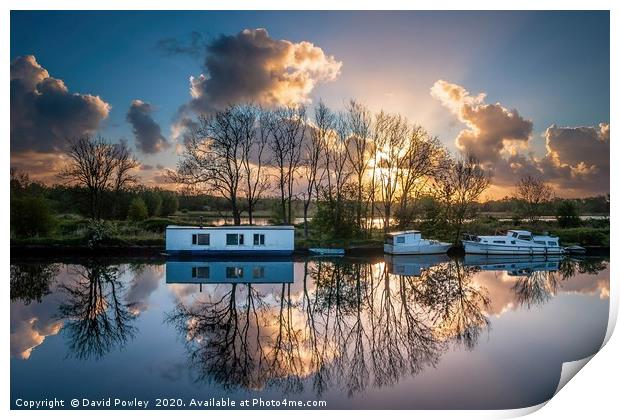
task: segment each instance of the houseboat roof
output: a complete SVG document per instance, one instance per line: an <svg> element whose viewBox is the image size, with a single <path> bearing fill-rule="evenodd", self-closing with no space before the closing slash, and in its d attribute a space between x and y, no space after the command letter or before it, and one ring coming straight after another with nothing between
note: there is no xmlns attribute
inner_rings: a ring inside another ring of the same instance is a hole
<svg viewBox="0 0 620 420"><path fill-rule="evenodd" d="M214 226L187 226L169 225L166 229L173 229L184 230L182 229L193 230L200 229L207 230L205 229L212 230L293 230L295 226L289 225L284 225L278 226L270 225L266 226L252 225L236 225Z"/></svg>
<svg viewBox="0 0 620 420"><path fill-rule="evenodd" d="M405 231L401 231L391 232L387 233L388 236L396 236L406 234L413 234L420 233L420 231L416 230L403 230Z"/></svg>

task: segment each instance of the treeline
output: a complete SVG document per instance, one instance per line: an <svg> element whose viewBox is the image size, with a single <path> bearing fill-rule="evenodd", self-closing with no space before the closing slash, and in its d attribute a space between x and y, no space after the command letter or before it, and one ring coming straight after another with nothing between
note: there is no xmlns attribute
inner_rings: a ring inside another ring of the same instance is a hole
<svg viewBox="0 0 620 420"><path fill-rule="evenodd" d="M381 218L384 231L391 230L394 218L400 228L410 227L416 220L420 195L432 195L439 205L439 213L434 215L453 231L457 238L464 219L470 216L473 205L491 182L488 175L474 156L452 157L438 139L418 125L413 124L401 115L384 112L374 113L357 101L350 101L342 111L334 112L320 101L311 111L302 106L286 106L267 109L248 104L233 105L213 114L201 116L195 128L186 138L185 149L176 170L169 173L171 179L187 188L213 192L227 199L235 224L239 224L243 205L247 210L251 224L255 208L265 194L274 193L279 197L279 218L285 225L293 222L294 202L301 200L305 238L309 235L309 207L314 204L317 208L311 223L322 235L344 238L370 236L375 218Z"/></svg>
<svg viewBox="0 0 620 420"><path fill-rule="evenodd" d="M479 200L492 180L475 156L453 156L437 138L399 114L383 112L374 113L353 99L340 111L333 111L321 102L309 110L303 106L282 106L268 109L250 104L238 104L199 118L192 131L185 135L183 152L175 170L168 171L167 176L183 193L143 187L136 175L140 164L124 142L112 143L100 137L87 137L69 140L67 146L67 164L58 174L58 185L46 186L31 181L23 174L11 173L11 223L14 233L40 235L50 230L44 225L54 222L51 213L79 213L95 221L106 219L141 221L149 217L167 217L179 210L206 210L231 214L234 224L240 224L244 212L252 225L257 212L268 213L274 223L293 224L297 214L302 216L306 240L311 232L323 238L371 238L378 218L382 230L417 228L424 223L442 236L458 242L464 223L475 217L477 212L512 212L515 218L534 220L543 215L559 215L566 226L577 226L580 213L608 213L609 196L571 201L554 199L552 190L542 179L526 176L516 181L514 197L480 204Z"/></svg>
<svg viewBox="0 0 620 420"><path fill-rule="evenodd" d="M584 215L609 215L610 209L610 199L609 195L601 195L584 198L567 199L555 197L540 204L540 214L544 216L556 216L558 207L562 203L566 201L570 201L574 203L579 214ZM518 213L523 204L517 197L507 197L497 200L490 200L476 205L477 211L488 213L497 213L514 214Z"/></svg>

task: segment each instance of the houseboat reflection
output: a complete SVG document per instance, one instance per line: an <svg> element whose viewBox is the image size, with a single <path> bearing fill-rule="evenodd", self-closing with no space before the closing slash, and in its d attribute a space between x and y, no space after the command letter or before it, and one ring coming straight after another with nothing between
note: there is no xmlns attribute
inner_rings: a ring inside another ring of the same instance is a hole
<svg viewBox="0 0 620 420"><path fill-rule="evenodd" d="M166 265L166 283L170 284L179 283L210 284L271 284L294 283L294 268L292 260L240 259L214 260L205 259L188 261L182 260L167 260Z"/></svg>

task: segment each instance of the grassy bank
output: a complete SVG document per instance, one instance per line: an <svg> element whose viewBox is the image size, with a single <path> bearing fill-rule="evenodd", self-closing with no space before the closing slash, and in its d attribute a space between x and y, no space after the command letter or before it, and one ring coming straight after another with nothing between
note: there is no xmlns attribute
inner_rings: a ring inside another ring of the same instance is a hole
<svg viewBox="0 0 620 420"><path fill-rule="evenodd" d="M118 247L163 247L165 243L165 226L172 224L194 225L196 221L191 218L176 217L166 218L150 218L140 222L124 221L108 221L96 223L79 216L68 214L57 217L53 228L47 236L21 237L11 234L11 246L62 247L95 247L99 246ZM482 216L465 224L462 231L485 235L491 235L511 229L523 229L538 233L547 232L560 238L562 245L570 245L575 244L594 247L610 247L610 233L609 220L593 220L583 221L580 227L562 228L554 221L523 222L501 221L497 217ZM303 225L297 225L295 235L296 249L305 249L314 247L363 248L381 247L383 242L383 229L375 229L368 236L348 239L327 237L311 227L308 239L304 235ZM427 223L417 227L425 237L451 242L455 239L449 232L435 225Z"/></svg>

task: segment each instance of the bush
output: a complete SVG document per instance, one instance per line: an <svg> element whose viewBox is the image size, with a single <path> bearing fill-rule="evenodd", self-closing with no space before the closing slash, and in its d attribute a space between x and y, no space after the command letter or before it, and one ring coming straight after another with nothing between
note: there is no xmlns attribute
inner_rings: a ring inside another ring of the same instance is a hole
<svg viewBox="0 0 620 420"><path fill-rule="evenodd" d="M580 220L578 212L577 207L574 201L566 200L561 202L558 206L556 213L559 226L563 228L579 226Z"/></svg>
<svg viewBox="0 0 620 420"><path fill-rule="evenodd" d="M174 214L178 210L179 202L177 197L175 193L169 191L165 191L161 193L162 200L160 214L163 218Z"/></svg>
<svg viewBox="0 0 620 420"><path fill-rule="evenodd" d="M151 218L143 221L141 224L141 228L147 231L160 233L165 231L166 227L170 225L180 224L173 220L165 218Z"/></svg>
<svg viewBox="0 0 620 420"><path fill-rule="evenodd" d="M321 199L317 204L316 212L311 222L311 226L320 232L325 238L346 240L351 239L359 235L359 230L356 221L356 215L355 190L350 186L344 186L341 191L341 201L329 200L327 192L323 191Z"/></svg>
<svg viewBox="0 0 620 420"><path fill-rule="evenodd" d="M19 236L46 236L51 232L54 226L55 222L50 209L45 199L37 196L33 197L22 197L11 200L11 227L15 234Z"/></svg>
<svg viewBox="0 0 620 420"><path fill-rule="evenodd" d="M154 190L145 190L141 195L144 202L148 211L148 217L158 216L160 214L162 203L162 196L158 191Z"/></svg>
<svg viewBox="0 0 620 420"><path fill-rule="evenodd" d="M560 239L563 245L572 244L578 244L584 246L609 246L609 229L581 228L573 228L571 229L565 229L555 232Z"/></svg>
<svg viewBox="0 0 620 420"><path fill-rule="evenodd" d="M114 238L116 233L114 227L111 223L104 220L93 220L91 219L86 230L85 237L88 248L95 248L102 245L109 245L116 242Z"/></svg>
<svg viewBox="0 0 620 420"><path fill-rule="evenodd" d="M129 221L130 220L135 222L137 221L141 221L145 220L148 216L148 209L146 203L140 198L135 198L130 204L127 217Z"/></svg>

